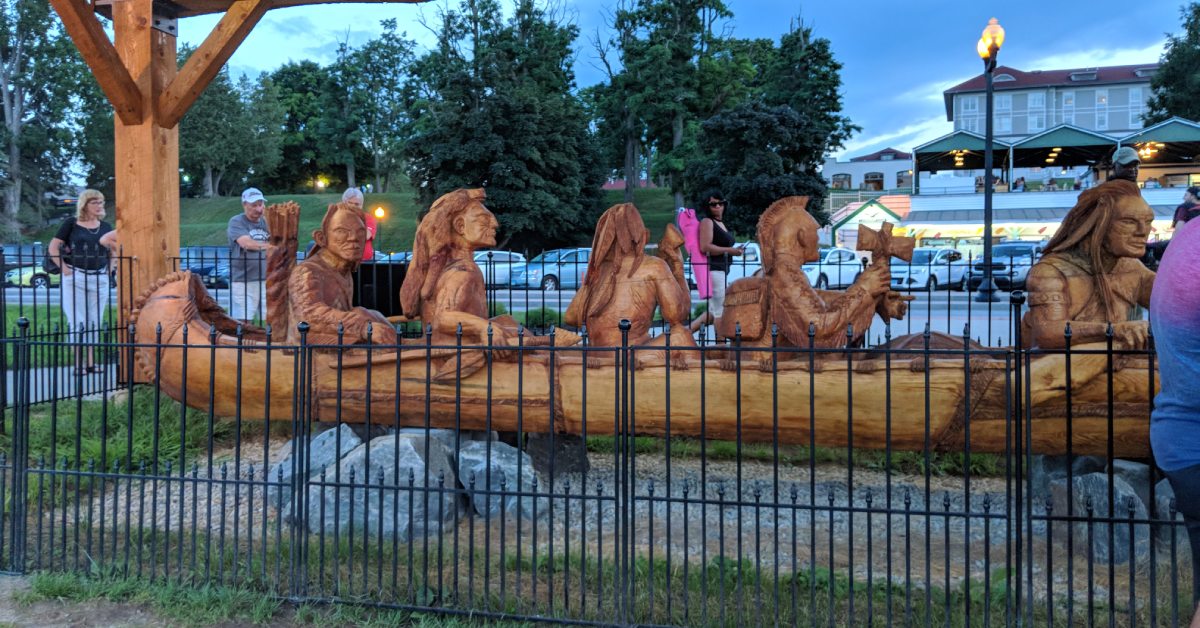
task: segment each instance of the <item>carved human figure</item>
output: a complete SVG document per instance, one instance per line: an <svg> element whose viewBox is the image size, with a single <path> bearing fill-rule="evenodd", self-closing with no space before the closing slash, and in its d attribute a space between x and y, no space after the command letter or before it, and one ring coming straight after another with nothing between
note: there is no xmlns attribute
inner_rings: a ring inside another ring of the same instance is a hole
<svg viewBox="0 0 1200 628"><path fill-rule="evenodd" d="M1031 268L1027 282L1029 311L1023 317L1023 345L1057 350L1066 346L1065 326L1071 324L1071 344L1105 341L1108 324L1113 324L1114 341L1124 348L1141 348L1147 345L1149 330L1148 321L1129 320L1136 304L1148 308L1155 274L1141 262L1154 213L1143 199L1136 184L1122 179L1113 179L1080 194L1077 204L1069 211L1055 235L1044 248L1044 256Z"/></svg>
<svg viewBox="0 0 1200 628"><path fill-rule="evenodd" d="M341 343L348 344L371 342L378 344L394 344L398 341L395 330L385 317L378 312L352 305L353 286L351 274L360 265L367 230L358 212L341 203L329 206L320 228L312 232L315 245L309 256L292 271L288 283L289 320L295 323L306 322L309 326L307 341L311 344L335 344L339 342L338 328L342 328ZM299 343L299 333L295 325L288 325L288 342Z"/></svg>
<svg viewBox="0 0 1200 628"><path fill-rule="evenodd" d="M809 347L809 324L815 327L814 346L824 348L844 347L848 344L847 329L854 330L849 342L852 346L865 334L876 312L898 319L907 311L901 295L889 291L890 271L884 264L871 266L861 273L850 288L843 292L818 291L813 288L802 270L803 264L818 260L818 224L806 210L808 197L784 197L771 205L760 218L757 235L763 254L763 275L736 281L727 292L725 312L717 324L718 334L731 339L739 334L744 346L770 346L772 342L770 330L772 323L779 326L778 346ZM773 358L765 352L761 360L768 362Z"/></svg>
<svg viewBox="0 0 1200 628"><path fill-rule="evenodd" d="M578 343L579 337L564 330L556 330L555 338L528 336L518 339L518 324L509 315L488 319L484 275L472 257L475 250L495 246L498 221L482 202L486 196L483 189L458 189L437 199L419 225L415 235L412 262L401 289L401 308L408 318L418 318L431 329L430 341L433 345L454 346L459 342L458 333L461 325L463 346L543 346L552 343L562 347ZM434 381L444 381L448 378L468 375L483 366L487 357L481 350L464 351L461 360L445 360L434 375ZM495 357L503 359L510 356L500 351Z"/></svg>
<svg viewBox="0 0 1200 628"><path fill-rule="evenodd" d="M585 325L593 346L621 346L623 339L619 324L622 319L630 321L628 343L632 346L664 346L669 338L665 334L651 339L650 330L656 307L661 308L663 318L676 332L670 335L671 345L695 347L695 341L688 330L687 321L690 311L690 294L667 262L657 257L646 255L644 251L649 236L639 212L631 202L610 207L598 221L584 281L564 315L564 322L577 326ZM662 353L649 354L640 352L637 367L660 361ZM689 352L681 351L674 355L673 363L679 367L686 367ZM668 234L662 244L678 248L683 241Z"/></svg>

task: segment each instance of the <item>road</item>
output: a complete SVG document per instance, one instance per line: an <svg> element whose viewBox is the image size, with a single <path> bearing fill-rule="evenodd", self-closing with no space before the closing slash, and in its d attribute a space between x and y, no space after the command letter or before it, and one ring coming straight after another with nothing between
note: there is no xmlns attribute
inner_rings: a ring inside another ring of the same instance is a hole
<svg viewBox="0 0 1200 628"><path fill-rule="evenodd" d="M932 293L914 292L909 314L904 321L892 321L892 336L922 332L927 322L932 331L962 335L966 325L970 322L970 336L986 344L999 345L1011 345L1011 335L1009 293L999 292L1000 301L989 305L973 302L974 294L946 291ZM502 306L505 312L516 313L544 307L564 312L575 295L575 290L548 291L499 288L489 292L489 306ZM3 291L8 307L19 306L26 311L32 309L40 312L49 307L57 307L61 300L59 289L8 288ZM870 333L872 344L883 338L885 330L883 322L877 318ZM230 296L229 289L216 289L209 292L221 303L227 306ZM694 304L703 303L694 290L691 296Z"/></svg>

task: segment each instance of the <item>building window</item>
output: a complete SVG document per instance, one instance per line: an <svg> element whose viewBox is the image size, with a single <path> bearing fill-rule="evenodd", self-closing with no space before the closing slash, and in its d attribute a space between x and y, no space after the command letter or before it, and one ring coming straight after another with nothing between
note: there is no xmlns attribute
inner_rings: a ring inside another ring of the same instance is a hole
<svg viewBox="0 0 1200 628"><path fill-rule="evenodd" d="M865 173L863 189L870 190L880 191L884 189L884 173L876 172Z"/></svg>
<svg viewBox="0 0 1200 628"><path fill-rule="evenodd" d="M1095 93L1095 98L1096 106L1099 107L1103 106L1107 108L1108 102L1108 91L1105 89L1098 89Z"/></svg>
<svg viewBox="0 0 1200 628"><path fill-rule="evenodd" d="M1097 89L1095 97L1095 130L1107 130L1109 125L1108 114L1108 91L1105 89Z"/></svg>
<svg viewBox="0 0 1200 628"><path fill-rule="evenodd" d="M978 113L979 107L978 96L963 96L961 102L961 112L964 114L974 114Z"/></svg>
<svg viewBox="0 0 1200 628"><path fill-rule="evenodd" d="M1041 92L1035 92L1028 95L1028 108L1031 110L1041 110L1045 108L1045 94Z"/></svg>
<svg viewBox="0 0 1200 628"><path fill-rule="evenodd" d="M964 118L961 122L961 130L962 130L974 133L979 133L979 121L977 117L971 117L969 118Z"/></svg>
<svg viewBox="0 0 1200 628"><path fill-rule="evenodd" d="M852 178L850 174L833 174L831 181L831 188L837 190L847 190L851 189L852 182Z"/></svg>
<svg viewBox="0 0 1200 628"><path fill-rule="evenodd" d="M912 176L911 171L906 170L897 172L896 177L896 189L907 189L911 188L912 182Z"/></svg>
<svg viewBox="0 0 1200 628"><path fill-rule="evenodd" d="M998 111L1010 111L1012 108L1012 94L997 94L995 97L995 109Z"/></svg>
<svg viewBox="0 0 1200 628"><path fill-rule="evenodd" d="M1139 128L1143 126L1142 118L1144 105L1142 87L1131 87L1129 90L1129 113L1128 124L1129 128L1134 129Z"/></svg>
<svg viewBox="0 0 1200 628"><path fill-rule="evenodd" d="M894 160L896 154L890 153L885 153L880 156L880 161L889 161Z"/></svg>
<svg viewBox="0 0 1200 628"><path fill-rule="evenodd" d="M1028 117L1028 131L1031 133L1041 132L1046 128L1045 115L1041 113L1030 113Z"/></svg>
<svg viewBox="0 0 1200 628"><path fill-rule="evenodd" d="M1075 125L1075 95L1073 91L1066 91L1062 93L1062 120L1063 124Z"/></svg>
<svg viewBox="0 0 1200 628"><path fill-rule="evenodd" d="M1005 115L997 115L995 119L995 133L1001 135L1012 134L1012 120L1011 116Z"/></svg>

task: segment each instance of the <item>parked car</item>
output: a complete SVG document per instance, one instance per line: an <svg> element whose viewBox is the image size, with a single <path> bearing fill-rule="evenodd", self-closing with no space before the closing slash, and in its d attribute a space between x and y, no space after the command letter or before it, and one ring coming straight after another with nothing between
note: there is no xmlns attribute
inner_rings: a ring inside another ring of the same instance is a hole
<svg viewBox="0 0 1200 628"><path fill-rule="evenodd" d="M410 262L412 258L412 252L393 252L383 255L382 257L378 257L377 263L395 263L397 264L402 263L406 264Z"/></svg>
<svg viewBox="0 0 1200 628"><path fill-rule="evenodd" d="M43 288L60 286L61 274L48 274L38 264L10 269L5 274L5 284L11 286Z"/></svg>
<svg viewBox="0 0 1200 628"><path fill-rule="evenodd" d="M23 266L40 266L45 252L41 241L32 243L8 244L0 245L3 251L4 261L3 266L0 270L6 271Z"/></svg>
<svg viewBox="0 0 1200 628"><path fill-rule="evenodd" d="M1025 289L1028 272L1040 257L1043 244L1036 242L1005 242L993 246L993 266L992 275L997 288L1006 291ZM970 271L968 282L971 290L977 290L983 280L984 263L981 257Z"/></svg>
<svg viewBox="0 0 1200 628"><path fill-rule="evenodd" d="M580 286L585 274L590 253L590 248L572 248L545 251L523 265L518 265L512 269L511 284L516 287L537 288L544 290L557 290L561 288L576 288Z"/></svg>
<svg viewBox="0 0 1200 628"><path fill-rule="evenodd" d="M491 286L509 286L514 269L518 266L522 266L527 262L523 254L513 252L492 250L485 250L474 253L474 260L483 273L486 285Z"/></svg>
<svg viewBox="0 0 1200 628"><path fill-rule="evenodd" d="M181 249L180 270L187 270L200 277L206 286L210 288L228 288L230 280L230 253L228 248L224 246L191 246Z"/></svg>
<svg viewBox="0 0 1200 628"><path fill-rule="evenodd" d="M858 255L853 250L842 248L820 248L818 261L804 264L802 268L811 285L818 289L837 289L846 288L852 285L862 271L863 267Z"/></svg>
<svg viewBox="0 0 1200 628"><path fill-rule="evenodd" d="M969 271L969 263L959 251L952 249L918 248L914 249L911 262L892 257L890 265L891 271L891 285L893 290L922 290L933 291L940 288L962 290L966 289L966 278Z"/></svg>

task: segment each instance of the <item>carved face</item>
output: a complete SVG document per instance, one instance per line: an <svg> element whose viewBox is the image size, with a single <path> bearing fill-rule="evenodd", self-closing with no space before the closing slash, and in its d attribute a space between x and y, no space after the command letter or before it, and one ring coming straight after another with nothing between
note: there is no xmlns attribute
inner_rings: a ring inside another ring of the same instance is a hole
<svg viewBox="0 0 1200 628"><path fill-rule="evenodd" d="M473 202L464 213L455 219L454 227L456 232L472 250L480 248L496 246L496 232L499 226L497 219L482 203Z"/></svg>
<svg viewBox="0 0 1200 628"><path fill-rule="evenodd" d="M1110 227L1104 241L1105 248L1108 253L1117 257L1141 257L1145 252L1145 246L1154 214L1148 205L1141 197L1126 196L1120 198L1114 212Z"/></svg>
<svg viewBox="0 0 1200 628"><path fill-rule="evenodd" d="M337 211L330 220L327 233L323 234L326 243L319 243L333 255L346 262L356 262L362 258L365 244L366 232L363 222L351 211Z"/></svg>

